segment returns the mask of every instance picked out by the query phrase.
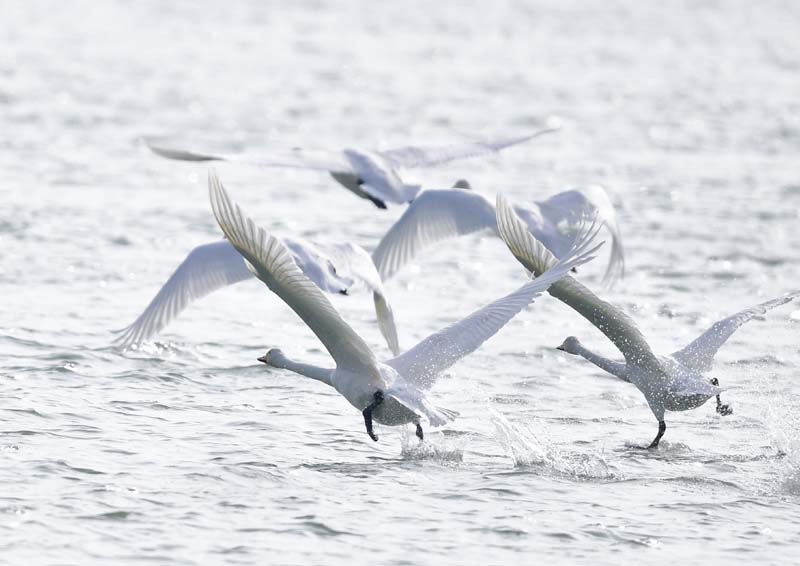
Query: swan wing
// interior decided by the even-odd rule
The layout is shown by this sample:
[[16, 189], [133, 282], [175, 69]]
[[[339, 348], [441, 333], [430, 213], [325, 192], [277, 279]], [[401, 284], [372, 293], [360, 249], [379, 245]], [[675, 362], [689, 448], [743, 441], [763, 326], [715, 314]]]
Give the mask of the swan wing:
[[[633, 320], [617, 307], [600, 299], [594, 293], [570, 276], [566, 276], [549, 287], [549, 293], [574, 309], [606, 335], [622, 353], [628, 363], [636, 365], [647, 365], [655, 369], [661, 369], [661, 365]], [[544, 272], [558, 261], [554, 255], [529, 232], [525, 223], [519, 218], [503, 195], [499, 193], [497, 197], [497, 218], [500, 235], [514, 255], [526, 269], [537, 275]]]
[[587, 217], [596, 219], [598, 223], [604, 224], [611, 234], [611, 251], [607, 268], [603, 280], [604, 285], [611, 286], [624, 276], [625, 266], [624, 248], [615, 209], [606, 191], [601, 186], [591, 186], [561, 192], [541, 202], [537, 203], [543, 216], [554, 226], [564, 223], [571, 227], [578, 225]]
[[378, 152], [383, 158], [395, 167], [410, 168], [432, 166], [457, 159], [473, 157], [498, 152], [508, 147], [526, 142], [532, 139], [550, 132], [555, 131], [559, 128], [546, 128], [530, 134], [513, 137], [507, 137], [499, 139], [441, 146], [410, 146]]
[[216, 174], [209, 172], [209, 194], [213, 212], [221, 228], [230, 242], [248, 262], [255, 274], [299, 316], [320, 340], [336, 362], [338, 368], [351, 370], [362, 375], [366, 378], [382, 380], [375, 358], [369, 347], [342, 318], [330, 302], [319, 289], [297, 266], [290, 251], [280, 240], [254, 224], [229, 197]]
[[779, 297], [744, 310], [716, 322], [700, 336], [682, 349], [673, 353], [672, 357], [685, 366], [701, 372], [710, 370], [713, 364], [713, 360], [718, 350], [738, 328], [758, 315], [762, 315], [774, 308], [787, 303], [800, 296], [800, 289], [785, 294]]
[[193, 249], [161, 288], [146, 308], [132, 324], [121, 330], [115, 342], [122, 347], [139, 344], [157, 334], [185, 309], [192, 302], [216, 290], [253, 277], [241, 255], [227, 240], [199, 246]]
[[181, 149], [159, 140], [151, 138], [144, 140], [149, 149], [158, 155], [169, 159], [185, 161], [223, 161], [243, 163], [267, 167], [281, 167], [311, 169], [342, 173], [354, 173], [353, 169], [341, 153], [323, 150], [304, 150], [299, 148], [288, 151], [270, 153], [252, 152], [217, 152], [200, 149]]
[[425, 190], [414, 200], [381, 240], [371, 256], [381, 276], [384, 281], [391, 277], [425, 248], [439, 241], [471, 233], [496, 226], [495, 213], [492, 203], [485, 197], [470, 190], [456, 189], [445, 189], [441, 190]]
[[317, 244], [329, 257], [338, 274], [350, 277], [360, 282], [372, 291], [374, 304], [379, 328], [394, 356], [400, 353], [399, 339], [393, 312], [385, 293], [380, 276], [370, 255], [360, 246], [350, 243], [342, 244]]
[[487, 305], [460, 321], [430, 336], [403, 354], [385, 363], [395, 368], [403, 378], [418, 387], [430, 387], [438, 374], [463, 357], [474, 351], [482, 344], [496, 333], [518, 313], [551, 285], [567, 274], [572, 268], [590, 261], [599, 246], [589, 247], [597, 232], [586, 232], [583, 238], [577, 241], [572, 250], [543, 273], [513, 292]]

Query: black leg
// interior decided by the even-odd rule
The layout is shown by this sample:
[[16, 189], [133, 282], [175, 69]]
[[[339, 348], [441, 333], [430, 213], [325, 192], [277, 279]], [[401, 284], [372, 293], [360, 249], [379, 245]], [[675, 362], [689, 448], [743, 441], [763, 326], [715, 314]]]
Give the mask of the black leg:
[[659, 422], [659, 427], [658, 434], [652, 442], [648, 447], [648, 449], [653, 449], [658, 447], [660, 440], [664, 434], [666, 430], [666, 424], [663, 420]]
[[382, 391], [376, 391], [374, 395], [374, 401], [363, 410], [362, 414], [364, 418], [366, 429], [368, 434], [373, 441], [378, 441], [378, 436], [374, 434], [372, 420], [372, 411], [383, 402], [384, 398]]
[[[716, 396], [716, 412], [722, 416], [727, 416], [733, 413], [733, 409], [731, 408], [729, 404], [722, 404], [719, 393]], [[711, 378], [711, 384], [718, 387], [719, 386], [719, 382], [717, 378]]]
[[416, 436], [421, 440], [425, 439], [424, 438], [423, 430], [420, 424], [421, 423], [416, 423]]

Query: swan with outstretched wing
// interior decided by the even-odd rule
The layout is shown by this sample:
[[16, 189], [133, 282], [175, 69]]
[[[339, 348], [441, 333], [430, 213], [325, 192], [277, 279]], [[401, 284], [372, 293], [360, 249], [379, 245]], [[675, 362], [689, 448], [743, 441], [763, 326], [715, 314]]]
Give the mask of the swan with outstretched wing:
[[423, 438], [421, 420], [425, 419], [434, 427], [443, 425], [455, 417], [456, 413], [434, 405], [424, 392], [442, 371], [475, 350], [552, 284], [574, 267], [590, 260], [598, 246], [590, 247], [595, 233], [587, 234], [577, 242], [572, 251], [546, 271], [508, 295], [489, 304], [462, 320], [432, 335], [404, 353], [384, 362], [379, 362], [367, 344], [343, 319], [321, 291], [298, 267], [284, 243], [253, 223], [231, 200], [216, 175], [210, 173], [209, 190], [213, 213], [225, 236], [242, 256], [259, 279], [297, 314], [322, 343], [335, 362], [335, 368], [320, 367], [291, 360], [278, 349], [272, 349], [258, 359], [270, 366], [289, 370], [333, 387], [362, 413], [368, 434], [374, 441], [373, 421], [393, 426], [415, 423], [417, 436]]

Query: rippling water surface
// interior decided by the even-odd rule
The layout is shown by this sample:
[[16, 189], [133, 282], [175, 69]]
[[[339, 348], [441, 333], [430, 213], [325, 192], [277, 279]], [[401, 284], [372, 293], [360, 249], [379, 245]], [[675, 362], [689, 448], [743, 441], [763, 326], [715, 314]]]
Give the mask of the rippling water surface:
[[[320, 364], [330, 363], [320, 343], [278, 299], [253, 280], [204, 298], [141, 350], [120, 351], [111, 346], [112, 331], [131, 322], [192, 247], [219, 237], [206, 197], [205, 166], [159, 160], [142, 145], [140, 136], [166, 134], [224, 142], [229, 148], [376, 147], [449, 142], [530, 130], [557, 117], [564, 130], [494, 157], [408, 173], [409, 181], [443, 187], [464, 176], [489, 196], [501, 189], [517, 200], [537, 200], [572, 185], [603, 184], [618, 206], [628, 257], [628, 278], [603, 296], [629, 309], [658, 350], [668, 352], [684, 345], [716, 319], [800, 285], [798, 240], [800, 131], [798, 5], [791, 2], [399, 2], [32, 2], [5, 2], [0, 27], [0, 416], [0, 562], [10, 564], [351, 564], [501, 564], [545, 557], [560, 564], [618, 564], [622, 560], [788, 564], [796, 560], [800, 536], [800, 429], [797, 340], [800, 305], [787, 305], [742, 328], [720, 352], [715, 370], [736, 413], [721, 419], [710, 404], [692, 412], [668, 414], [669, 429], [659, 451], [641, 451], [657, 428], [640, 392], [553, 348], [571, 333], [610, 355], [613, 347], [593, 328], [559, 302], [544, 296], [438, 383], [431, 396], [462, 416], [418, 445], [411, 432], [382, 427], [380, 443], [368, 441], [360, 415], [331, 389], [254, 361], [271, 345]], [[520, 285], [525, 275], [497, 239], [473, 237], [439, 246], [387, 284], [404, 347]], [[231, 194], [261, 223], [279, 234], [374, 245], [403, 209], [377, 210], [319, 173], [219, 166]], [[366, 340], [387, 358], [367, 293], [332, 300]], [[584, 268], [580, 278], [598, 290], [602, 264]]]

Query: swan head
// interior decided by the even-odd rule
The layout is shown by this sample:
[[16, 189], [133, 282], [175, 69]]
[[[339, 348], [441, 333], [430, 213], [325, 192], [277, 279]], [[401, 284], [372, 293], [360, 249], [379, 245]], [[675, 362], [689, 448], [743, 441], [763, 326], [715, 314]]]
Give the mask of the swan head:
[[463, 189], [467, 190], [471, 190], [472, 188], [469, 182], [465, 179], [460, 179], [456, 181], [456, 182], [453, 186], [453, 188]]
[[258, 361], [262, 362], [273, 367], [281, 368], [285, 368], [285, 364], [287, 360], [283, 353], [279, 348], [273, 348], [269, 350], [265, 355], [258, 358]]
[[579, 353], [578, 351], [581, 345], [578, 339], [573, 336], [569, 336], [571, 337], [566, 338], [562, 344], [556, 348], [559, 350], [564, 351], [568, 353], [576, 355]]

